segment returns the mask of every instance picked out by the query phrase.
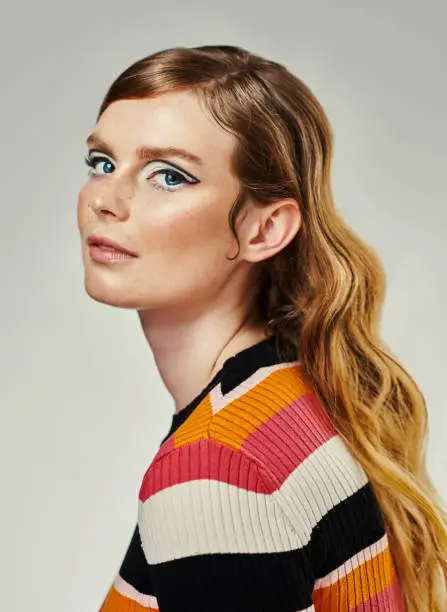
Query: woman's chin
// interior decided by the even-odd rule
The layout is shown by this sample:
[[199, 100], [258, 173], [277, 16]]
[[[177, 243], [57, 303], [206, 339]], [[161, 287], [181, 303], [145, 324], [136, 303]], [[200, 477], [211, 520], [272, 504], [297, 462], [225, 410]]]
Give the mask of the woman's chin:
[[123, 287], [116, 287], [104, 286], [104, 283], [93, 281], [87, 277], [84, 284], [86, 292], [94, 301], [116, 307], [123, 308], [136, 309], [141, 306], [138, 302], [129, 295], [129, 291], [125, 291]]

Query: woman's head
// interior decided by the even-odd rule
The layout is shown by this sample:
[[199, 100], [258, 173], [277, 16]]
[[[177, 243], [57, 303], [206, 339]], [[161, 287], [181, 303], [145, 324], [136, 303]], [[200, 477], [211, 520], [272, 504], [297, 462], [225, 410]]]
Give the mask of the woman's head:
[[[236, 143], [235, 137], [221, 128], [205, 109], [195, 92], [185, 90], [157, 93], [147, 98], [118, 100], [105, 107], [88, 142], [92, 177], [81, 190], [78, 209], [80, 227], [83, 237], [83, 254], [86, 271], [86, 287], [92, 297], [110, 304], [144, 310], [161, 309], [166, 317], [173, 317], [180, 308], [183, 316], [199, 316], [201, 310], [216, 309], [222, 311], [249, 302], [253, 263], [274, 254], [293, 238], [299, 227], [299, 206], [291, 200], [278, 202], [263, 210], [247, 205], [245, 221], [239, 229], [243, 242], [242, 252], [233, 260], [234, 240], [228, 222], [229, 212], [240, 191], [240, 182], [233, 166], [233, 154]], [[105, 265], [91, 259], [87, 239], [91, 234], [113, 240], [138, 255], [131, 259], [113, 261]], [[267, 217], [274, 219], [268, 225]]]
[[[322, 109], [308, 88], [282, 66], [233, 47], [166, 50], [138, 61], [115, 80], [102, 103], [93, 136], [88, 142], [92, 177], [79, 192], [78, 217], [82, 238], [87, 292], [97, 300], [124, 307], [153, 310], [161, 307], [166, 316], [175, 316], [175, 308], [188, 306], [193, 317], [204, 308], [241, 308], [266, 323], [275, 313], [266, 307], [265, 285], [277, 277], [279, 289], [284, 290], [283, 268], [305, 260], [303, 251], [296, 259], [298, 236], [310, 196], [320, 191], [327, 180], [331, 145], [329, 125]], [[91, 234], [111, 239], [138, 254], [136, 259], [106, 265], [92, 261], [86, 241]], [[174, 153], [138, 159], [137, 148], [181, 148], [202, 160], [184, 159]], [[278, 292], [270, 291], [271, 302]], [[260, 296], [262, 278], [264, 296]]]
[[[235, 307], [280, 335], [291, 359], [296, 348], [304, 370], [337, 429], [370, 478], [384, 514], [393, 555], [404, 590], [408, 612], [431, 612], [441, 610], [436, 589], [447, 574], [447, 517], [425, 470], [426, 405], [421, 391], [380, 338], [380, 316], [385, 294], [385, 275], [377, 254], [342, 220], [335, 207], [329, 182], [333, 139], [325, 111], [307, 86], [281, 65], [232, 46], [167, 49], [137, 61], [118, 77], [107, 93], [99, 111], [89, 158], [98, 176], [92, 177], [79, 193], [78, 218], [82, 238], [87, 290], [93, 298], [110, 304], [154, 312], [167, 318], [200, 316], [200, 312], [214, 308], [223, 315]], [[114, 240], [137, 254], [133, 259], [105, 265], [91, 261], [85, 240], [91, 233]], [[139, 160], [135, 150], [139, 147], [182, 147], [203, 162], [155, 151], [153, 161]]]

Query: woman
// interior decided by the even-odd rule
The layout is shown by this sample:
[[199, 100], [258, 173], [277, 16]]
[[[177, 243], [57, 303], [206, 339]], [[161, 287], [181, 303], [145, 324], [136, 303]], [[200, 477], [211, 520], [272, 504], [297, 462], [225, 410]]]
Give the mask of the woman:
[[171, 428], [144, 476], [139, 494], [138, 521], [121, 568], [102, 605], [101, 611], [293, 611], [368, 610], [428, 612], [445, 610], [445, 580], [447, 573], [447, 516], [426, 472], [424, 451], [427, 411], [421, 391], [378, 336], [386, 280], [378, 256], [339, 218], [330, 189], [331, 129], [323, 109], [309, 89], [283, 66], [230, 45], [167, 49], [135, 62], [112, 84], [100, 108], [94, 133], [88, 137], [90, 178], [79, 194], [78, 209], [86, 290], [93, 299], [114, 306], [136, 309], [162, 379], [176, 403]]

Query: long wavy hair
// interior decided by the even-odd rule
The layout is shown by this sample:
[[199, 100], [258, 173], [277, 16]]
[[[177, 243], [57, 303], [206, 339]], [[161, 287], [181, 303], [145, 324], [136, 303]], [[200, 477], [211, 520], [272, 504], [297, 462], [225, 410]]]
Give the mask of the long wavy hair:
[[235, 137], [236, 145], [232, 162], [240, 182], [240, 192], [229, 214], [229, 224], [239, 247], [235, 221], [248, 198], [259, 207], [291, 196], [299, 202], [303, 224], [294, 239], [273, 257], [256, 264], [258, 290], [253, 308], [264, 323], [268, 334], [277, 334], [285, 358], [299, 359], [309, 380], [336, 428], [369, 477], [383, 513], [392, 556], [403, 591], [407, 612], [445, 612], [447, 572], [447, 512], [426, 471], [427, 411], [424, 396], [416, 383], [380, 337], [380, 318], [385, 295], [385, 274], [378, 256], [342, 219], [334, 205], [330, 176], [333, 145], [332, 129], [322, 106], [308, 87], [281, 64], [263, 58], [238, 47], [224, 46], [176, 47], [157, 52], [133, 63], [111, 85], [101, 105], [97, 120], [109, 105], [118, 100], [147, 98], [164, 92], [187, 90], [195, 93], [217, 123]]

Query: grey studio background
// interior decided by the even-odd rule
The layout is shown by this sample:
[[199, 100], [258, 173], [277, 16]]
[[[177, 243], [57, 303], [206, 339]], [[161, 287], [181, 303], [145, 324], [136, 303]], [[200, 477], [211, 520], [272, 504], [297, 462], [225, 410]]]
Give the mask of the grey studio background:
[[335, 134], [333, 185], [337, 205], [350, 223], [379, 253], [387, 271], [388, 291], [383, 323], [383, 336], [424, 392], [429, 410], [428, 468], [442, 496], [447, 497], [445, 354], [447, 340], [446, 225], [447, 108], [445, 2], [357, 2], [288, 1], [162, 2], [141, 1], [96, 3], [42, 1], [38, 3], [2, 3], [0, 23], [1, 74], [0, 123], [2, 142], [0, 172], [1, 200], [0, 244], [1, 254], [0, 368], [1, 443], [1, 609], [7, 612], [73, 612], [97, 610], [120, 565], [135, 526], [139, 483], [170, 424], [173, 405], [161, 382], [134, 312], [114, 309], [94, 302], [85, 294], [76, 216], [77, 193], [87, 177], [84, 142], [106, 89], [124, 68], [140, 57], [171, 45], [236, 44], [285, 64], [312, 88], [329, 115]]

